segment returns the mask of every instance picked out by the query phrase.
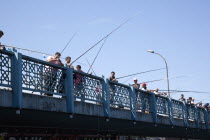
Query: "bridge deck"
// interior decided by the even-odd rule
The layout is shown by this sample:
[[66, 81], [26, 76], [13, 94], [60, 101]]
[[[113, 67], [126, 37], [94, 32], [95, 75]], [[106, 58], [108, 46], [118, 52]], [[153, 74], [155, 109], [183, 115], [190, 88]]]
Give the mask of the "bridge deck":
[[[15, 129], [34, 128], [45, 131], [52, 128], [52, 131], [59, 131], [71, 133], [85, 133], [102, 134], [115, 133], [133, 135], [158, 136], [188, 137], [207, 138], [210, 136], [209, 130], [210, 112], [205, 109], [186, 104], [180, 101], [157, 95], [153, 93], [144, 91], [119, 83], [109, 81], [101, 77], [95, 76], [77, 71], [68, 68], [62, 67], [15, 52], [4, 51], [0, 50], [0, 86], [12, 89], [10, 90], [0, 90], [0, 125], [1, 131], [12, 130], [15, 126]], [[43, 94], [53, 95], [54, 97], [43, 96]], [[77, 74], [77, 80], [73, 77]]]

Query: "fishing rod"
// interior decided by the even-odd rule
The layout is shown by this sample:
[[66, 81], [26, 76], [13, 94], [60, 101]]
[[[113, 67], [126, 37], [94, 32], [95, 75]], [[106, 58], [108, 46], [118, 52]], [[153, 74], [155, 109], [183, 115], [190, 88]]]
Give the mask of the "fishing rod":
[[[140, 84], [145, 83], [155, 82], [158, 81], [167, 80], [167, 78], [162, 78], [164, 79], [160, 79], [148, 81], [140, 83]], [[169, 79], [181, 78], [186, 77], [190, 77], [188, 76], [179, 76], [170, 78]]]
[[[193, 91], [179, 90], [169, 90], [172, 91], [171, 93], [175, 92], [173, 93], [184, 92], [189, 93], [187, 92], [194, 93], [199, 93], [210, 94], [210, 92], [197, 91]], [[158, 90], [161, 91], [169, 91], [167, 90]]]
[[90, 66], [90, 67], [87, 73], [89, 73], [89, 72], [93, 65], [99, 54], [105, 43], [108, 37], [106, 38], [105, 38], [103, 43], [100, 48], [98, 52], [91, 65]]
[[159, 69], [155, 69], [151, 70], [138, 73], [128, 75], [116, 78], [117, 79], [119, 79], [132, 76], [140, 74], [142, 74], [146, 73], [160, 70], [164, 69], [166, 68], [161, 68]]
[[78, 32], [75, 32], [66, 45], [61, 52], [61, 55], [65, 49], [66, 49], [69, 44], [73, 39], [77, 33]]
[[96, 74], [89, 62], [87, 58], [85, 57], [86, 60], [90, 68], [90, 70], [91, 68], [93, 72], [96, 76]]
[[75, 62], [88, 52], [96, 46], [102, 41], [106, 38], [112, 34], [125, 24], [133, 18], [138, 15], [137, 13], [135, 16], [131, 17], [126, 20], [113, 30], [105, 36], [91, 47], [82, 54], [71, 63], [73, 64]]
[[[36, 53], [44, 55], [52, 56], [52, 54], [45, 53], [38, 51], [28, 49], [17, 47], [10, 46], [4, 45], [2, 45], [9, 48], [13, 48], [22, 50]], [[86, 64], [80, 62], [76, 62], [79, 64], [86, 65]], [[66, 59], [62, 57], [60, 57], [63, 59]]]

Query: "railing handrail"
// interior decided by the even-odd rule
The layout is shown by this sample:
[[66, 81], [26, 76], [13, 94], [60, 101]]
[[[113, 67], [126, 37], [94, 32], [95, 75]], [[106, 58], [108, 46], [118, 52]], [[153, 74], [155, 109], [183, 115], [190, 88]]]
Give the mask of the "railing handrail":
[[99, 80], [105, 80], [101, 77], [97, 76], [83, 72], [77, 70], [73, 70], [73, 72], [78, 73], [87, 77], [93, 78]]
[[1, 50], [0, 48], [0, 52], [4, 54], [14, 55], [14, 52], [6, 50]]
[[108, 80], [109, 82], [109, 83], [120, 86], [130, 89], [131, 87], [127, 85], [117, 82]]
[[40, 64], [44, 64], [48, 66], [57, 67], [55, 68], [65, 69], [63, 70], [68, 69], [66, 67], [54, 64], [55, 63], [52, 63], [42, 60], [28, 56], [24, 55], [22, 55], [22, 58], [25, 60], [29, 60], [33, 62], [39, 63]]

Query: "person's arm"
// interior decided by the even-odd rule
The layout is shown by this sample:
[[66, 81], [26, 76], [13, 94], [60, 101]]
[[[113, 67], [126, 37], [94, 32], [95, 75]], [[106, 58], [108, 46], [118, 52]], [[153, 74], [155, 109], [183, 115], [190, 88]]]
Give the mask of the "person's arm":
[[51, 56], [49, 56], [46, 61], [49, 62], [53, 62], [58, 60], [56, 59], [55, 59]]

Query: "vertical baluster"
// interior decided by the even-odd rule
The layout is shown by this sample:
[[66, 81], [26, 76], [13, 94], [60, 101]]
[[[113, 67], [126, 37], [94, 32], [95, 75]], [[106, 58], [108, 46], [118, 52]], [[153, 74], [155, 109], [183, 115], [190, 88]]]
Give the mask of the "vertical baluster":
[[110, 115], [110, 97], [109, 88], [108, 83], [109, 85], [108, 79], [104, 78], [105, 79], [101, 81], [102, 87], [102, 96], [103, 100], [104, 112], [105, 117], [108, 117], [109, 119]]
[[154, 93], [150, 93], [150, 98], [151, 102], [150, 103], [150, 107], [152, 112], [153, 122], [156, 123], [157, 123], [157, 114], [156, 101], [156, 97]]
[[199, 114], [200, 114], [198, 109], [195, 105], [194, 110], [194, 117], [196, 124], [196, 128], [199, 128], [200, 119]]
[[12, 55], [12, 66], [11, 71], [12, 79], [11, 77], [12, 83], [11, 81], [13, 92], [13, 107], [17, 107], [15, 108], [21, 109], [22, 107], [22, 100], [23, 96], [22, 91], [22, 54], [17, 52], [14, 49], [13, 52], [14, 50], [14, 55]]
[[188, 127], [188, 116], [186, 104], [183, 102], [182, 107], [183, 118], [183, 122], [185, 127]]
[[173, 125], [174, 123], [173, 110], [173, 104], [171, 98], [169, 98], [168, 101], [168, 109], [170, 121], [170, 124]]
[[209, 124], [208, 124], [210, 120], [209, 120], [208, 116], [208, 112], [206, 108], [204, 111], [204, 115], [205, 125], [206, 129], [209, 129]]
[[66, 75], [64, 82], [64, 92], [66, 96], [66, 102], [67, 108], [67, 112], [73, 114], [74, 112], [74, 92], [73, 77], [73, 69], [67, 68], [64, 70], [64, 74]]
[[128, 89], [130, 94], [130, 104], [131, 118], [132, 120], [136, 120], [136, 93], [134, 87], [132, 87]]

